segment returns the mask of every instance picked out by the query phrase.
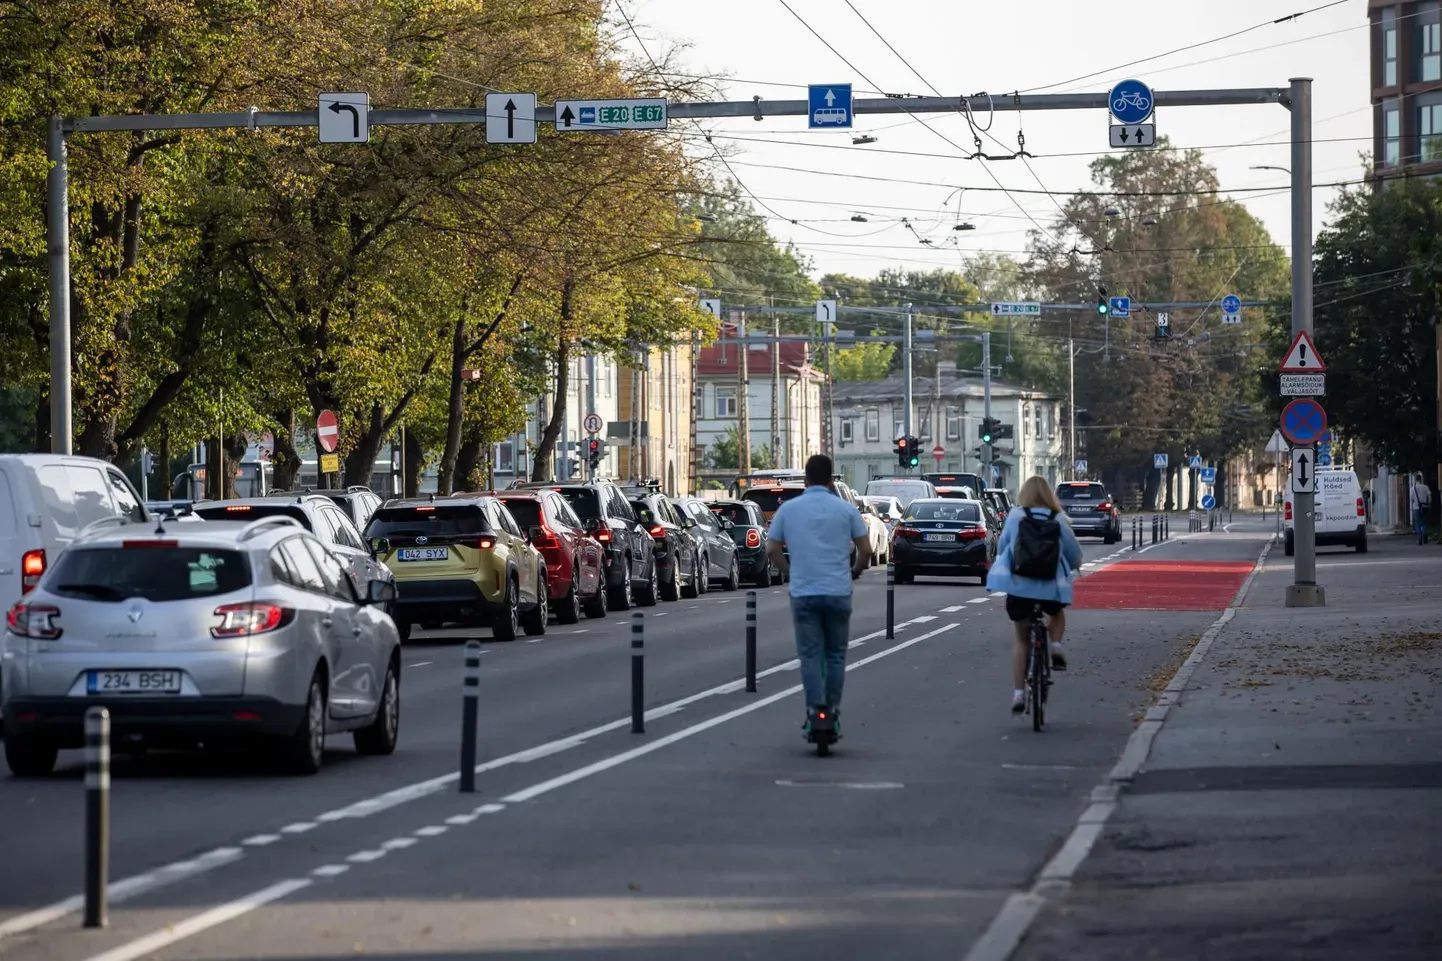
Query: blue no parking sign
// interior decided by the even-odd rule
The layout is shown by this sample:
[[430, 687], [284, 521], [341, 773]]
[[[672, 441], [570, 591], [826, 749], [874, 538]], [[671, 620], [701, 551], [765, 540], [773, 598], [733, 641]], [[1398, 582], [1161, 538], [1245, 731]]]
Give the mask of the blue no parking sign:
[[1327, 420], [1325, 411], [1317, 401], [1311, 398], [1300, 398], [1289, 403], [1283, 410], [1280, 421], [1280, 431], [1287, 440], [1297, 446], [1309, 446], [1320, 440], [1327, 432]]

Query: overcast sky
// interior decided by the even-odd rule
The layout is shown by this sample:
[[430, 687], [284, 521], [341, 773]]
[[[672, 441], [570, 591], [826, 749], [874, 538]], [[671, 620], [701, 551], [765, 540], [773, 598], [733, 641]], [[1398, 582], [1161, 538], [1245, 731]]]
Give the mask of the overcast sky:
[[[1370, 144], [1366, 2], [1353, 0], [1277, 25], [1269, 21], [1324, 4], [1324, 0], [1164, 0], [1145, 5], [1105, 0], [849, 0], [897, 51], [893, 53], [842, 0], [620, 0], [653, 56], [679, 46], [679, 62], [694, 73], [726, 75], [725, 99], [800, 99], [807, 83], [854, 83], [856, 90], [922, 94], [1002, 93], [1057, 84], [1044, 92], [1105, 91], [1116, 81], [1136, 77], [1158, 90], [1286, 86], [1293, 76], [1314, 77], [1315, 183], [1357, 179]], [[1023, 255], [1031, 216], [1050, 229], [1058, 207], [1045, 195], [965, 190], [958, 198], [954, 187], [997, 187], [983, 166], [905, 114], [860, 116], [854, 130], [808, 133], [804, 117], [705, 122], [728, 149], [735, 174], [776, 214], [769, 225], [778, 239], [796, 241], [820, 272], [839, 271], [868, 276], [886, 267], [957, 266], [965, 252], [984, 249]], [[1202, 147], [1225, 189], [1277, 186], [1278, 193], [1237, 195], [1290, 252], [1290, 209], [1286, 173], [1249, 169], [1257, 165], [1290, 166], [1289, 113], [1279, 106], [1164, 108], [1157, 113], [1158, 132], [1177, 145]], [[1011, 149], [1020, 123], [1033, 161], [987, 164], [1007, 188], [1074, 190], [1089, 186], [1088, 162], [1108, 149], [1105, 111], [1008, 113], [1000, 96], [990, 133]], [[930, 126], [969, 152], [973, 139], [963, 116], [926, 116]], [[1121, 65], [1256, 26], [1247, 33], [1131, 67]], [[1314, 228], [1324, 225], [1333, 188], [1314, 191]], [[788, 11], [787, 4], [857, 69], [848, 66]], [[864, 132], [879, 138], [872, 146], [852, 146], [851, 138]], [[976, 225], [973, 232], [952, 231], [959, 219]], [[878, 151], [913, 151], [936, 156], [902, 156]], [[947, 246], [929, 250], [917, 235]], [[890, 178], [903, 183], [861, 179], [856, 175]], [[913, 218], [916, 234], [898, 221]], [[987, 140], [991, 154], [1004, 149]], [[850, 221], [859, 211], [868, 223]]]

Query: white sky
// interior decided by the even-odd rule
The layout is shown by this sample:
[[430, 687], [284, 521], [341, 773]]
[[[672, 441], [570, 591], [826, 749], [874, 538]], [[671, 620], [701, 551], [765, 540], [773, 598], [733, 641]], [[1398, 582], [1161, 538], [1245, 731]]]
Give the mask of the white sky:
[[[1314, 77], [1314, 183], [1356, 179], [1362, 171], [1358, 155], [1371, 149], [1366, 2], [1357, 0], [1133, 68], [1111, 68], [1321, 5], [1327, 0], [1157, 0], [1150, 4], [1097, 0], [852, 0], [857, 9], [931, 83], [946, 95], [1025, 90], [1105, 69], [1102, 75], [1045, 92], [1106, 91], [1115, 81], [1135, 76], [1158, 90], [1286, 86], [1293, 76]], [[808, 133], [804, 117], [707, 121], [711, 131], [787, 144], [716, 139], [735, 151], [731, 164], [747, 187], [783, 217], [813, 222], [811, 228], [774, 218], [769, 225], [779, 240], [795, 240], [819, 270], [871, 276], [884, 267], [959, 266], [957, 248], [927, 249], [896, 218], [910, 215], [923, 235], [966, 251], [984, 249], [1022, 255], [1030, 222], [1003, 193], [966, 191], [959, 200], [960, 215], [978, 229], [956, 233], [958, 198], [940, 212], [953, 187], [872, 181], [759, 168], [766, 164], [967, 187], [996, 186], [984, 170], [907, 115], [861, 115], [853, 131]], [[807, 83], [853, 82], [858, 92], [875, 89], [838, 59], [776, 0], [622, 0], [652, 54], [684, 44], [681, 61], [689, 72], [727, 75], [725, 99], [803, 99]], [[1224, 188], [1278, 186], [1275, 196], [1238, 196], [1290, 252], [1290, 204], [1284, 172], [1249, 170], [1254, 165], [1290, 166], [1289, 113], [1278, 105], [1160, 109], [1157, 130], [1180, 146], [1204, 146]], [[997, 112], [990, 132], [1011, 149], [1021, 120], [1034, 172], [1049, 190], [1086, 189], [1090, 153], [1108, 150], [1105, 112]], [[841, 0], [787, 0], [793, 9], [886, 92], [932, 93]], [[931, 125], [970, 152], [973, 140], [962, 116], [924, 114]], [[988, 165], [1007, 188], [1039, 188], [1024, 164], [1014, 161]], [[1046, 196], [1015, 194], [1016, 201], [1049, 229], [1058, 209]], [[1323, 225], [1334, 189], [1314, 191], [1314, 228]], [[865, 132], [880, 138], [873, 146], [851, 146], [851, 136]], [[939, 154], [935, 157], [908, 157], [877, 153], [877, 148]], [[1005, 152], [987, 140], [988, 153]], [[859, 211], [869, 223], [849, 221]]]

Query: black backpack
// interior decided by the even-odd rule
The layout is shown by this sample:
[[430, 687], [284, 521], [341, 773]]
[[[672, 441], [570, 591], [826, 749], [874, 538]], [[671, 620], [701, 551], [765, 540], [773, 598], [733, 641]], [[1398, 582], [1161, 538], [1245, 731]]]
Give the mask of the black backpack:
[[1012, 549], [1011, 568], [1014, 575], [1031, 579], [1052, 580], [1056, 577], [1061, 557], [1061, 531], [1056, 512], [1049, 510], [1046, 518], [1034, 516], [1028, 508], [1019, 522], [1016, 538]]

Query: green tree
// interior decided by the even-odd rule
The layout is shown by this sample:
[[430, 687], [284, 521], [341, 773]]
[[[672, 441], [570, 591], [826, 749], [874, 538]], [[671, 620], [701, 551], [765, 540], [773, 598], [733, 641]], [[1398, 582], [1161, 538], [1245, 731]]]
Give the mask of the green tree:
[[[739, 430], [733, 427], [727, 429], [723, 437], [708, 446], [704, 455], [704, 463], [707, 468], [715, 470], [739, 470]], [[770, 470], [776, 467], [775, 459], [769, 445], [762, 445], [751, 448], [751, 469], [756, 470]]]
[[893, 360], [898, 349], [894, 343], [868, 342], [851, 347], [837, 350], [833, 362], [833, 375], [840, 381], [883, 380], [891, 373]]

